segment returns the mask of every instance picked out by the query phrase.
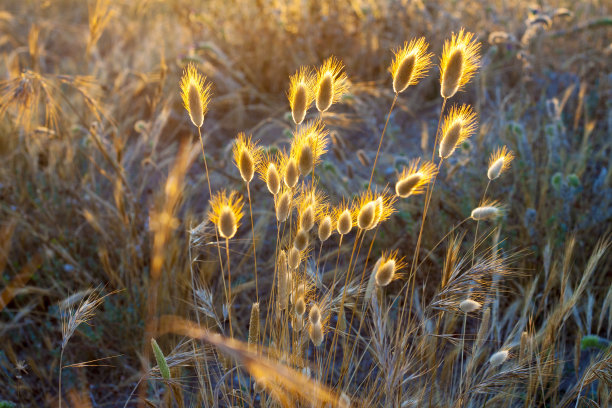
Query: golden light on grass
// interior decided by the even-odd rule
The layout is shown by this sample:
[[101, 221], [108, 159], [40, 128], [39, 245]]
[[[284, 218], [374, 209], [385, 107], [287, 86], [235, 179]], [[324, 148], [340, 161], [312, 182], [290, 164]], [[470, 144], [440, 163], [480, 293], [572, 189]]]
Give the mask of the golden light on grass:
[[508, 169], [510, 164], [514, 158], [513, 152], [509, 150], [505, 145], [501, 148], [496, 149], [489, 159], [487, 175], [490, 181], [498, 178], [504, 171]]
[[291, 147], [290, 156], [289, 160], [294, 159], [301, 175], [304, 176], [308, 175], [320, 161], [320, 157], [327, 151], [328, 137], [329, 132], [324, 127], [321, 120], [309, 121], [306, 125], [299, 128], [294, 135]]
[[278, 222], [282, 222], [286, 221], [290, 213], [293, 199], [293, 197], [290, 189], [284, 188], [275, 196], [275, 208], [276, 218]]
[[242, 178], [246, 183], [250, 183], [254, 175], [255, 169], [259, 164], [262, 154], [261, 147], [257, 146], [257, 143], [252, 143], [252, 136], [247, 136], [241, 132], [238, 136], [232, 150], [233, 152], [234, 161], [240, 173]]
[[256, 350], [258, 342], [260, 329], [260, 307], [258, 302], [252, 304], [251, 313], [249, 323], [249, 327], [247, 343], [250, 350]]
[[409, 42], [405, 42], [403, 46], [394, 50], [394, 58], [389, 70], [393, 78], [393, 89], [395, 93], [402, 93], [408, 86], [417, 84], [419, 80], [425, 77], [431, 65], [431, 59], [434, 54], [427, 53], [428, 45], [424, 37], [418, 39], [414, 39]]
[[307, 231], [310, 231], [321, 215], [322, 212], [325, 208], [325, 196], [314, 184], [307, 187], [302, 187], [301, 191], [297, 199], [297, 203], [299, 227]]
[[195, 126], [199, 128], [203, 125], [204, 117], [207, 111], [211, 93], [210, 89], [211, 85], [206, 83], [206, 78], [200, 74], [194, 64], [190, 63], [184, 70], [180, 83], [180, 91], [184, 107], [188, 112], [192, 122]]
[[298, 166], [298, 162], [294, 156], [289, 156], [283, 152], [280, 159], [281, 163], [281, 173], [283, 177], [283, 181], [286, 187], [291, 188], [295, 187], [299, 179], [300, 172]]
[[375, 271], [375, 282], [377, 286], [382, 287], [386, 286], [398, 277], [397, 271], [405, 267], [405, 264], [403, 258], [398, 258], [396, 250], [392, 252], [384, 252], [377, 263], [378, 267]]
[[276, 195], [280, 191], [281, 185], [281, 177], [279, 173], [279, 169], [281, 165], [278, 153], [276, 154], [264, 153], [257, 167], [257, 171], [261, 179], [266, 185], [269, 191], [272, 195]]
[[333, 214], [332, 216], [335, 221], [337, 231], [341, 235], [345, 235], [349, 233], [353, 226], [354, 221], [353, 219], [353, 215], [351, 211], [346, 204], [343, 203], [333, 209]]
[[[389, 190], [385, 188], [382, 193], [373, 192], [370, 190], [363, 191], [354, 201], [353, 206], [355, 212], [354, 217], [357, 221], [357, 225], [360, 229], [367, 230], [373, 229], [386, 220], [395, 212], [394, 205], [397, 199], [394, 195], [389, 194]], [[370, 216], [370, 210], [374, 210], [371, 218]]]
[[318, 232], [318, 237], [321, 242], [325, 241], [331, 236], [333, 227], [332, 226], [332, 221], [331, 216], [326, 214], [322, 216], [320, 223], [319, 221]]
[[233, 191], [228, 195], [225, 190], [214, 195], [211, 201], [211, 209], [209, 213], [209, 218], [211, 222], [217, 226], [220, 236], [226, 239], [231, 239], [235, 234], [240, 224], [240, 221], [243, 215], [242, 206], [243, 208], [243, 199], [237, 192]]
[[472, 219], [477, 221], [495, 219], [503, 214], [503, 207], [496, 201], [492, 201], [490, 202], [485, 202], [483, 205], [473, 209], [470, 216]]
[[332, 56], [325, 60], [322, 66], [317, 69], [315, 84], [315, 100], [317, 109], [321, 112], [327, 111], [333, 103], [339, 102], [344, 94], [348, 93], [348, 79], [346, 74], [342, 71], [344, 67], [343, 63], [336, 57]]
[[370, 201], [365, 204], [359, 208], [357, 219], [357, 227], [364, 230], [369, 228], [369, 227], [373, 222], [375, 217], [377, 205], [376, 201]]
[[422, 194], [424, 191], [424, 187], [437, 175], [437, 168], [433, 163], [429, 162], [420, 163], [420, 159], [415, 159], [410, 162], [409, 166], [402, 171], [395, 186], [396, 195], [402, 198], [406, 198], [412, 195]]
[[312, 91], [313, 89], [314, 77], [310, 69], [306, 67], [301, 67], [295, 74], [290, 77], [290, 87], [288, 97], [292, 113], [292, 117], [297, 126], [302, 123], [306, 115], [308, 109], [312, 103], [314, 96]]
[[458, 146], [475, 132], [477, 125], [476, 118], [476, 114], [469, 105], [464, 104], [459, 107], [455, 105], [450, 109], [449, 113], [445, 118], [442, 127], [442, 137], [439, 148], [439, 154], [440, 158], [445, 159], [449, 158]]
[[299, 251], [303, 251], [307, 248], [309, 241], [309, 236], [307, 231], [303, 229], [300, 229], [296, 234], [293, 244], [295, 248]]
[[450, 40], [447, 40], [444, 45], [440, 66], [440, 70], [441, 96], [446, 99], [452, 97], [463, 86], [468, 83], [475, 73], [480, 63], [480, 43], [477, 42], [473, 33], [466, 32], [462, 28], [458, 34], [453, 34]]

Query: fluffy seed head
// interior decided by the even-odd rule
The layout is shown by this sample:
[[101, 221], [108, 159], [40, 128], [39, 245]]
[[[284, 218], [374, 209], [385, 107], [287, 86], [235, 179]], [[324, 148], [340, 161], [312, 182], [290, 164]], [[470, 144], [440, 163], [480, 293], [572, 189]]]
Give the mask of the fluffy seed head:
[[348, 81], [346, 73], [342, 72], [344, 66], [342, 62], [333, 56], [324, 61], [323, 65], [317, 69], [316, 78], [316, 107], [321, 112], [325, 112], [330, 108], [332, 104], [341, 100], [342, 96], [348, 92]]
[[274, 163], [269, 163], [266, 172], [266, 183], [267, 187], [271, 194], [276, 195], [280, 189], [280, 177], [278, 173], [277, 169]]
[[[358, 225], [360, 229], [370, 230], [375, 228], [380, 223], [385, 221], [396, 211], [393, 207], [397, 198], [393, 195], [389, 194], [389, 190], [385, 188], [382, 193], [372, 192], [371, 190], [367, 190], [361, 193], [353, 202], [353, 207], [355, 212], [354, 217], [359, 218], [360, 213], [363, 217], [360, 226], [359, 219], [357, 219]], [[374, 211], [373, 216], [369, 221], [369, 224], [365, 224], [369, 217], [368, 211], [371, 209]], [[364, 210], [362, 214], [362, 209]]]
[[324, 334], [323, 332], [321, 323], [316, 323], [318, 324], [311, 324], [308, 329], [309, 336], [312, 342], [315, 347], [319, 347], [322, 343], [324, 338]]
[[278, 296], [279, 306], [281, 310], [287, 310], [291, 283], [290, 285], [290, 276], [287, 267], [287, 258], [285, 250], [281, 250], [277, 261], [278, 267]]
[[330, 216], [326, 214], [322, 219], [319, 224], [318, 229], [318, 236], [320, 241], [323, 242], [327, 240], [331, 235], [332, 231], [332, 221]]
[[472, 135], [476, 129], [476, 115], [468, 105], [461, 105], [460, 107], [454, 106], [451, 108], [449, 113], [445, 118], [442, 128], [442, 137], [439, 148], [439, 156], [445, 160], [452, 155], [454, 151], [461, 143]]
[[203, 124], [204, 117], [208, 109], [208, 104], [210, 100], [211, 93], [210, 89], [211, 85], [205, 83], [206, 78], [198, 72], [194, 64], [190, 63], [184, 70], [180, 83], [180, 88], [183, 104], [188, 113], [193, 124], [197, 127], [201, 127]]
[[287, 187], [292, 188], [297, 184], [299, 177], [299, 172], [297, 163], [294, 157], [290, 157], [287, 162], [284, 168], [284, 175], [283, 179]]
[[289, 267], [293, 270], [296, 270], [299, 266], [301, 259], [301, 255], [299, 250], [294, 246], [289, 250], [288, 255], [288, 263]]
[[315, 217], [314, 207], [311, 203], [311, 205], [306, 206], [304, 210], [299, 214], [299, 224], [302, 229], [306, 231], [310, 231], [314, 225]]
[[226, 191], [221, 191], [212, 198], [211, 203], [211, 209], [209, 213], [209, 217], [212, 223], [216, 225], [222, 238], [230, 239], [234, 236], [240, 224], [240, 221], [243, 215], [242, 209], [243, 205], [242, 197], [236, 192], [234, 191], [227, 195]]
[[271, 194], [276, 195], [280, 191], [281, 185], [281, 179], [279, 173], [279, 169], [281, 165], [281, 159], [279, 153], [272, 154], [269, 152], [261, 154], [261, 159], [259, 160], [256, 168], [259, 175], [266, 185]]
[[424, 187], [433, 179], [437, 173], [437, 168], [432, 162], [425, 162], [419, 165], [419, 158], [410, 162], [409, 167], [404, 169], [399, 177], [395, 187], [396, 195], [402, 198], [406, 198], [412, 195], [420, 194], [424, 191]]
[[489, 360], [489, 362], [493, 367], [498, 366], [502, 364], [508, 359], [509, 355], [509, 351], [507, 350], [500, 350], [492, 355]]
[[256, 349], [258, 341], [260, 326], [259, 303], [253, 303], [251, 313], [249, 324], [248, 341], [248, 346], [250, 350]]
[[262, 153], [261, 148], [257, 146], [257, 143], [253, 143], [251, 135], [247, 137], [243, 132], [239, 133], [236, 141], [233, 147], [233, 151], [234, 161], [240, 172], [242, 179], [248, 184], [252, 179], [257, 165], [258, 167]]
[[471, 214], [471, 218], [476, 221], [493, 219], [498, 217], [503, 214], [503, 209], [498, 202], [487, 202], [483, 205], [472, 210]]
[[292, 201], [292, 195], [290, 190], [285, 189], [275, 196], [275, 205], [276, 217], [277, 221], [281, 222], [285, 222], [290, 214]]
[[312, 90], [314, 78], [310, 69], [306, 67], [301, 67], [295, 74], [290, 77], [290, 87], [288, 95], [293, 119], [296, 124], [300, 124], [304, 120], [306, 113], [312, 102], [313, 98]]
[[321, 319], [321, 313], [319, 307], [315, 304], [314, 303], [311, 307], [309, 314], [309, 320], [312, 325], [314, 325], [320, 323]]
[[305, 229], [300, 229], [295, 236], [293, 245], [298, 251], [302, 251], [305, 250], [308, 245], [309, 240], [308, 233]]
[[295, 304], [295, 312], [297, 316], [301, 316], [305, 313], [306, 307], [306, 306], [303, 295], [302, 297], [301, 295], [297, 300]]
[[464, 312], [465, 313], [469, 313], [473, 312], [477, 310], [481, 307], [480, 303], [471, 299], [467, 299], [462, 301], [459, 305], [460, 310]]
[[444, 45], [440, 66], [441, 97], [446, 98], [450, 98], [463, 86], [468, 83], [473, 76], [478, 67], [480, 60], [479, 52], [481, 44], [477, 42], [473, 33], [465, 32], [462, 28], [458, 34], [453, 34], [450, 40], [447, 40]]
[[376, 201], [371, 201], [360, 207], [357, 218], [357, 225], [360, 229], [364, 230], [369, 228], [369, 226], [373, 223], [376, 211], [377, 205]]
[[389, 69], [393, 77], [393, 89], [395, 93], [402, 93], [408, 86], [417, 84], [419, 80], [425, 76], [431, 65], [431, 59], [434, 54], [427, 53], [428, 45], [425, 41], [424, 37], [412, 40], [404, 43], [403, 47], [394, 50], [394, 59]]
[[386, 286], [392, 281], [397, 278], [396, 272], [405, 266], [403, 259], [399, 259], [397, 256], [397, 251], [389, 253], [383, 253], [383, 254], [377, 263], [378, 266], [375, 272], [375, 277], [376, 285], [380, 287]]
[[505, 145], [501, 148], [496, 149], [494, 153], [490, 156], [489, 160], [489, 164], [488, 168], [487, 175], [490, 180], [493, 180], [499, 177], [509, 166], [511, 162], [514, 158], [512, 151], [509, 151]]
[[291, 147], [290, 157], [294, 159], [297, 163], [300, 173], [304, 176], [310, 173], [313, 169], [320, 161], [321, 156], [327, 151], [328, 137], [329, 132], [325, 130], [321, 120], [307, 122], [306, 125], [301, 127], [295, 132]]
[[348, 234], [353, 226], [353, 222], [352, 215], [349, 209], [347, 209], [340, 213], [337, 222], [337, 230], [339, 234], [344, 235]]

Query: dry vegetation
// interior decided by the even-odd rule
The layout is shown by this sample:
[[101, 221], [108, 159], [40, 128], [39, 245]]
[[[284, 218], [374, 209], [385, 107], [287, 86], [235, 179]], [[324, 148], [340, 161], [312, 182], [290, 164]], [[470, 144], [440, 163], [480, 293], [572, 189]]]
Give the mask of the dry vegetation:
[[22, 406], [391, 407], [610, 407], [612, 399], [612, 268], [610, 226], [612, 215], [612, 23], [610, 3], [602, 1], [525, 3], [501, 1], [386, 1], [258, 0], [254, 1], [120, 0], [2, 0], [0, 20], [0, 407]]

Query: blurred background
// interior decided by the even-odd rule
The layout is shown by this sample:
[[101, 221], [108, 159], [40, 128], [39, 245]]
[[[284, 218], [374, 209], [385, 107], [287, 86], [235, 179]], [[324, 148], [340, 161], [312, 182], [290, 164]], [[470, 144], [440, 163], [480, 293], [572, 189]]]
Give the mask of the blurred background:
[[[60, 301], [64, 306], [77, 305], [89, 288], [103, 286], [106, 292], [122, 291], [108, 297], [92, 323], [79, 328], [64, 356], [67, 364], [107, 357], [102, 366], [65, 371], [64, 388], [71, 406], [110, 406], [125, 399], [139, 380], [151, 241], [149, 212], [162, 197], [164, 182], [182, 141], [198, 142], [179, 95], [178, 83], [185, 64], [193, 61], [212, 84], [213, 97], [202, 129], [214, 189], [243, 187], [231, 157], [231, 146], [238, 131], [250, 133], [269, 149], [287, 148], [293, 128], [286, 96], [290, 77], [301, 65], [319, 65], [332, 54], [343, 61], [351, 84], [350, 93], [324, 117], [333, 142], [317, 174], [332, 203], [351, 198], [366, 187], [378, 140], [394, 95], [388, 70], [393, 54], [391, 50], [416, 37], [426, 37], [437, 63], [445, 39], [462, 27], [474, 33], [482, 43], [482, 67], [474, 80], [450, 102], [472, 104], [479, 115], [480, 129], [446, 164], [437, 184], [422, 248], [432, 248], [446, 231], [470, 214], [486, 187], [486, 163], [492, 150], [505, 144], [517, 155], [511, 169], [488, 192], [508, 207], [502, 223], [503, 248], [529, 250], [518, 267], [530, 273], [548, 273], [545, 266], [558, 261], [568, 235], [577, 237], [573, 263], [584, 266], [597, 240], [609, 232], [612, 215], [612, 3], [608, 1], [524, 1], [292, 0], [206, 0], [89, 0], [0, 0], [0, 289], [0, 398], [29, 406], [56, 405], [58, 361], [61, 338]], [[402, 94], [391, 117], [375, 177], [377, 186], [394, 185], [396, 173], [413, 158], [430, 158], [440, 106], [438, 67], [419, 83]], [[157, 310], [161, 313], [187, 315], [190, 296], [189, 231], [205, 220], [208, 196], [201, 157], [197, 155], [187, 174], [179, 212], [180, 224], [168, 246]], [[399, 215], [379, 231], [375, 247], [414, 248], [423, 204], [421, 199], [398, 203]], [[252, 183], [257, 232], [264, 238], [256, 244], [263, 269], [273, 267], [274, 244], [264, 237], [275, 234], [266, 221], [273, 218], [273, 203], [262, 182]], [[575, 330], [611, 337], [601, 330], [611, 274], [598, 274], [589, 290], [592, 319], [571, 321]], [[236, 285], [246, 285], [236, 298], [237, 316], [248, 316], [251, 269], [237, 266]], [[203, 248], [198, 270], [203, 280], [218, 285], [216, 266]], [[240, 231], [235, 250], [248, 263], [250, 230]], [[431, 272], [441, 268], [443, 250], [427, 259]], [[612, 268], [608, 255], [601, 270]], [[520, 279], [512, 290], [522, 293]]]

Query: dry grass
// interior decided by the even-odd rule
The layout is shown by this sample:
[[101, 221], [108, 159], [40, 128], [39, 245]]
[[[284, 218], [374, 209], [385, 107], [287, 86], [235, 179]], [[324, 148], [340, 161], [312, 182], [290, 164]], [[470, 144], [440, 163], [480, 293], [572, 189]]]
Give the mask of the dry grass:
[[[0, 290], [0, 406], [182, 406], [609, 407], [612, 384], [612, 309], [610, 227], [612, 217], [611, 64], [612, 9], [603, 2], [568, 2], [557, 7], [470, 0], [459, 3], [407, 1], [278, 1], [228, 2], [62, 0], [9, 2], [0, 13], [0, 267], [3, 283]], [[447, 42], [462, 28], [473, 35]]]

